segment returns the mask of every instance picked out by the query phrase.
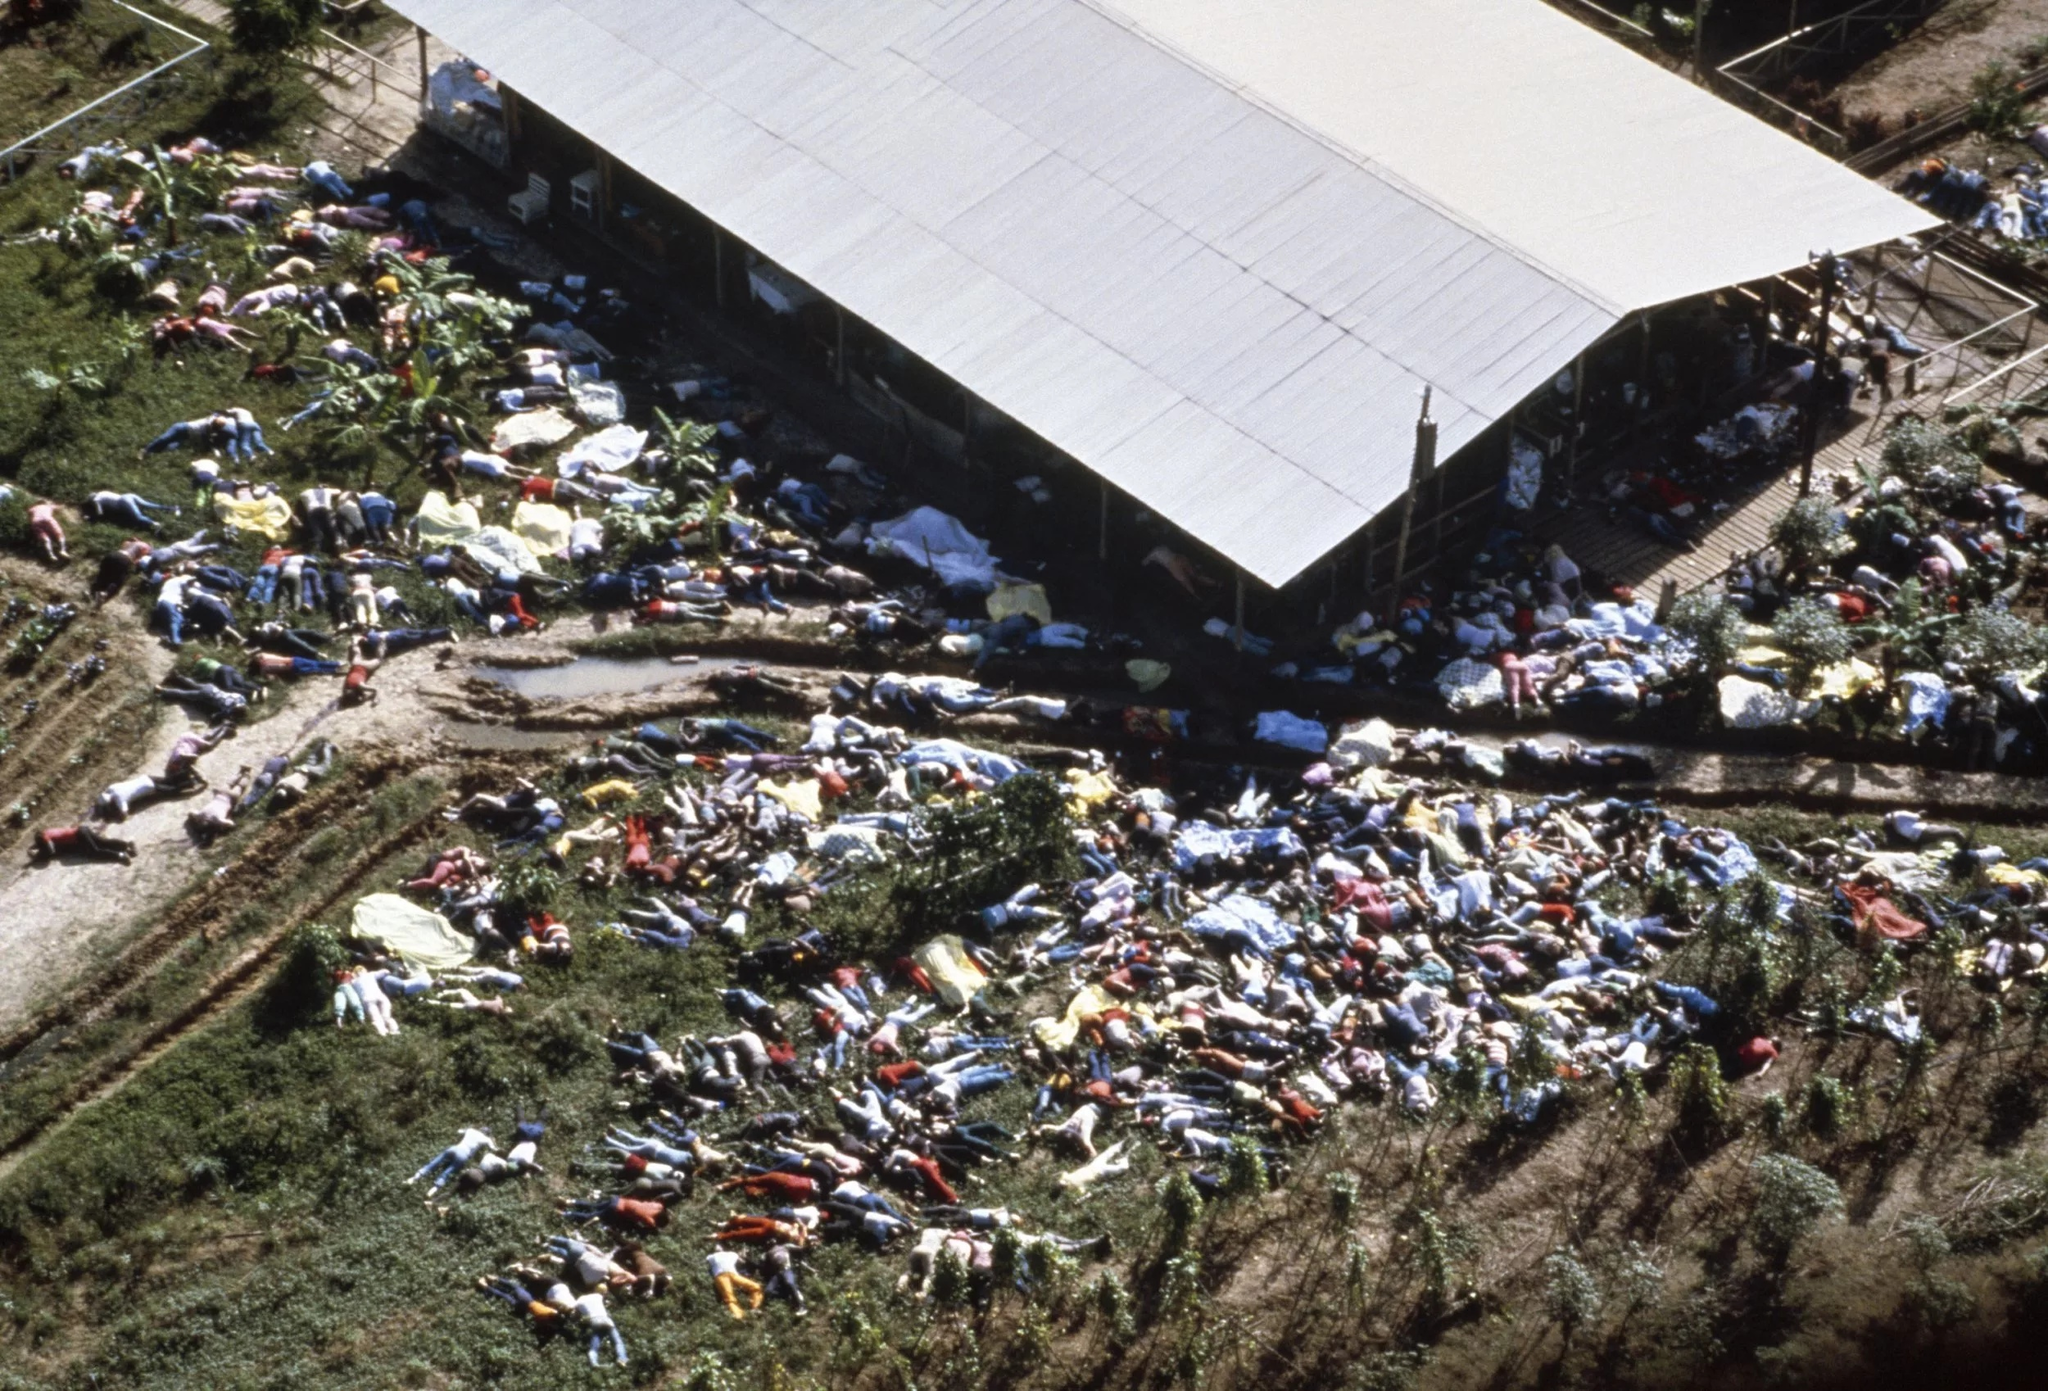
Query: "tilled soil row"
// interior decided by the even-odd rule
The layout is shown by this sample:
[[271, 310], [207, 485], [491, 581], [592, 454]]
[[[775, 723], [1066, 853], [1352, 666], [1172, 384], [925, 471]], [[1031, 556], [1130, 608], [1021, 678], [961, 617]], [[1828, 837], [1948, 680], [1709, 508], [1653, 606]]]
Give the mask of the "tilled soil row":
[[[307, 835], [330, 820], [336, 810], [355, 803], [364, 792], [387, 781], [402, 766], [396, 758], [347, 768], [334, 784], [268, 822], [236, 859], [204, 887], [173, 906], [159, 924], [128, 945], [112, 964], [24, 1024], [0, 1039], [0, 1064], [10, 1060], [52, 1030], [82, 1022], [114, 1005], [121, 997], [147, 980], [155, 967], [181, 942], [226, 922], [247, 903], [272, 888], [281, 867]], [[358, 871], [352, 861], [350, 877]]]
[[[411, 822], [355, 855], [334, 887], [306, 912], [292, 914], [204, 984], [197, 995], [175, 1014], [153, 1026], [123, 1050], [102, 1060], [75, 1079], [43, 1122], [0, 1146], [0, 1175], [13, 1167], [24, 1151], [82, 1107], [115, 1090], [189, 1032], [228, 1009], [259, 984], [297, 922], [324, 915], [351, 896], [381, 864], [414, 845], [432, 838], [442, 823], [430, 815]], [[247, 872], [230, 876], [234, 886], [248, 892], [211, 895], [206, 908], [193, 913], [186, 923], [218, 921], [233, 913], [274, 880], [278, 867], [246, 857], [236, 865]], [[184, 934], [152, 935], [154, 946], [147, 960], [124, 970], [122, 985], [100, 993], [97, 1009], [111, 1005], [116, 995], [147, 980], [147, 964], [161, 959]], [[9, 1056], [34, 1040], [35, 1022], [0, 1041]], [[68, 1003], [49, 1012], [53, 1015], [72, 1008]]]

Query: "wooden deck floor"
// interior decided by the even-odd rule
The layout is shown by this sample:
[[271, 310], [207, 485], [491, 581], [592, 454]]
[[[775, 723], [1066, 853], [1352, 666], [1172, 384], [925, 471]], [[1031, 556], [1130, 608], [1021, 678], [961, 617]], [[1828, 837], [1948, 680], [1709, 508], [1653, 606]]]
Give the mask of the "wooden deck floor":
[[[1733, 504], [1700, 528], [1694, 549], [1684, 552], [1661, 544], [1625, 519], [1609, 520], [1606, 509], [1588, 500], [1536, 528], [1540, 541], [1557, 543], [1583, 568], [1597, 570], [1613, 583], [1629, 585], [1652, 597], [1667, 579], [1675, 581], [1681, 593], [1699, 588], [1723, 573], [1733, 555], [1747, 554], [1767, 544], [1771, 527], [1797, 499], [1799, 470], [1796, 463], [1739, 498], [1716, 499]], [[1853, 412], [1845, 428], [1816, 452], [1813, 474], [1816, 493], [1835, 475], [1852, 472], [1859, 459], [1874, 458], [1881, 444], [1884, 424], [1915, 403], [1897, 399], [1880, 414], [1868, 404]]]

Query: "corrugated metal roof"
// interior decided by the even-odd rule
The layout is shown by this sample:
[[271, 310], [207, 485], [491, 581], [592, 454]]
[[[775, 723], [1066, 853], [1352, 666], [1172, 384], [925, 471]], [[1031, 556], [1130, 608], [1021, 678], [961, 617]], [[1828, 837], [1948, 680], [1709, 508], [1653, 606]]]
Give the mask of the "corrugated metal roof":
[[1362, 527], [1405, 487], [1419, 392], [1431, 384], [1447, 458], [1632, 310], [1788, 268], [1825, 244], [1844, 251], [1931, 226], [1926, 214], [1552, 11], [1539, 0], [490, 0], [396, 0], [395, 8], [495, 71], [506, 83], [1054, 444], [1266, 582], [1283, 584]]

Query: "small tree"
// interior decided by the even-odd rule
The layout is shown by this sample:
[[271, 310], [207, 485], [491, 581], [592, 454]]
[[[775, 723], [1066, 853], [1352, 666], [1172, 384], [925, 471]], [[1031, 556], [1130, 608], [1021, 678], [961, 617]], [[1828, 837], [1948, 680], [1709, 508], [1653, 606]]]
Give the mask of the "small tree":
[[1596, 1315], [1601, 1303], [1601, 1293], [1592, 1274], [1574, 1253], [1559, 1250], [1546, 1257], [1543, 1263], [1543, 1295], [1545, 1310], [1549, 1318], [1559, 1326], [1568, 1343], [1578, 1329]]
[[1703, 1137], [1717, 1132], [1724, 1123], [1729, 1109], [1729, 1091], [1722, 1077], [1719, 1058], [1711, 1047], [1693, 1043], [1682, 1049], [1673, 1060], [1670, 1069], [1670, 1084], [1676, 1112], [1676, 1126], [1686, 1136]]
[[1983, 468], [1979, 459], [1943, 428], [1921, 420], [1902, 420], [1888, 435], [1882, 453], [1884, 471], [1907, 482], [1917, 495], [1939, 504], [1976, 488]]
[[1666, 624], [1667, 628], [1692, 646], [1703, 672], [1710, 676], [1727, 667], [1743, 645], [1744, 616], [1723, 595], [1702, 592], [1683, 596], [1675, 602]]
[[1850, 1088], [1839, 1079], [1828, 1075], [1814, 1076], [1807, 1089], [1804, 1110], [1804, 1123], [1807, 1130], [1818, 1138], [1828, 1141], [1839, 1139], [1848, 1128], [1855, 1109], [1855, 1097]]
[[1797, 501], [1771, 527], [1771, 541], [1783, 555], [1789, 570], [1796, 572], [1807, 570], [1827, 559], [1845, 529], [1842, 517], [1826, 498], [1811, 496]]
[[1171, 1256], [1185, 1250], [1195, 1227], [1200, 1221], [1204, 1206], [1203, 1198], [1184, 1169], [1175, 1168], [1159, 1187], [1164, 1223], [1165, 1250]]
[[1789, 1155], [1771, 1154], [1758, 1159], [1751, 1167], [1758, 1183], [1751, 1223], [1755, 1247], [1774, 1267], [1783, 1268], [1795, 1245], [1828, 1217], [1840, 1214], [1844, 1205], [1840, 1187], [1826, 1173]]
[[2026, 109], [2026, 98], [2017, 85], [2016, 76], [2005, 63], [1995, 60], [1987, 63], [1971, 77], [1967, 121], [1972, 128], [1993, 135], [2009, 134], [2020, 124]]
[[1793, 689], [1804, 690], [1818, 672], [1847, 660], [1853, 651], [1853, 644], [1847, 629], [1834, 609], [1815, 600], [1795, 599], [1781, 608], [1772, 625], [1773, 642], [1788, 657]]
[[1942, 646], [1945, 658], [1964, 668], [1973, 678], [1984, 678], [1999, 672], [2026, 668], [2038, 664], [2048, 652], [2048, 644], [2041, 629], [2002, 608], [1978, 606], [1947, 630]]
[[324, 0], [230, 0], [229, 27], [231, 37], [238, 50], [251, 55], [269, 57], [299, 52], [312, 47], [320, 35], [324, 13]]

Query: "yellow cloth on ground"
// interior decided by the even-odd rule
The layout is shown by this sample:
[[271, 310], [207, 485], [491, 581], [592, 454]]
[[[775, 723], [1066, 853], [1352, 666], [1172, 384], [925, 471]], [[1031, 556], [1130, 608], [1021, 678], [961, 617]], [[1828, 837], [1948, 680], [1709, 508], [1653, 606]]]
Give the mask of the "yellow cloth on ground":
[[284, 498], [274, 495], [260, 499], [240, 500], [224, 494], [216, 494], [213, 503], [214, 516], [222, 523], [242, 530], [256, 532], [272, 540], [284, 540], [290, 538], [294, 520], [293, 512]]
[[1048, 597], [1043, 586], [1029, 583], [1002, 582], [986, 598], [986, 607], [989, 618], [997, 621], [1019, 614], [1029, 615], [1042, 626], [1054, 621]]
[[1029, 1027], [1041, 1044], [1059, 1051], [1073, 1046], [1085, 1024], [1112, 1009], [1122, 1009], [1134, 1016], [1150, 1020], [1154, 1017], [1150, 1006], [1141, 1001], [1127, 1001], [1111, 994], [1098, 985], [1090, 984], [1073, 996], [1061, 1017], [1043, 1016], [1032, 1021]]
[[1736, 654], [1736, 659], [1746, 665], [1775, 667], [1786, 660], [1784, 653], [1776, 647], [1758, 644], [1740, 648]]
[[1082, 809], [1091, 809], [1116, 796], [1118, 789], [1112, 777], [1106, 772], [1084, 773], [1076, 769], [1068, 769], [1064, 775], [1067, 782], [1066, 794], [1070, 801], [1078, 804]]
[[764, 780], [757, 784], [756, 790], [814, 822], [822, 820], [822, 801], [820, 784], [814, 779], [793, 781], [787, 784]]
[[632, 782], [621, 779], [611, 779], [587, 788], [580, 793], [581, 799], [593, 810], [608, 802], [633, 799], [637, 794], [637, 788]]
[[471, 540], [482, 531], [479, 516], [472, 503], [452, 503], [445, 494], [437, 490], [428, 492], [421, 502], [417, 516], [418, 537], [423, 550]]
[[536, 553], [554, 553], [566, 548], [569, 542], [572, 517], [568, 511], [551, 503], [523, 500], [513, 510], [510, 529]]
[[940, 1000], [953, 1008], [962, 1008], [987, 985], [987, 978], [979, 966], [966, 953], [958, 936], [946, 935], [934, 939], [912, 952], [912, 960], [927, 973]]
[[1991, 883], [2004, 887], [2023, 885], [2032, 888], [2048, 883], [2048, 876], [2037, 870], [2023, 869], [2010, 863], [1999, 863], [1991, 866], [1984, 871], [1986, 879]]
[[352, 911], [351, 936], [373, 944], [415, 966], [431, 971], [453, 968], [471, 959], [474, 945], [454, 929], [445, 917], [396, 894], [381, 893], [369, 895], [357, 902]]
[[1807, 694], [1810, 699], [1828, 698], [1847, 699], [1874, 682], [1880, 676], [1877, 668], [1859, 658], [1852, 659], [1818, 671]]
[[1151, 659], [1138, 658], [1125, 662], [1125, 671], [1141, 693], [1149, 694], [1165, 684], [1172, 674], [1172, 667], [1167, 663]]

